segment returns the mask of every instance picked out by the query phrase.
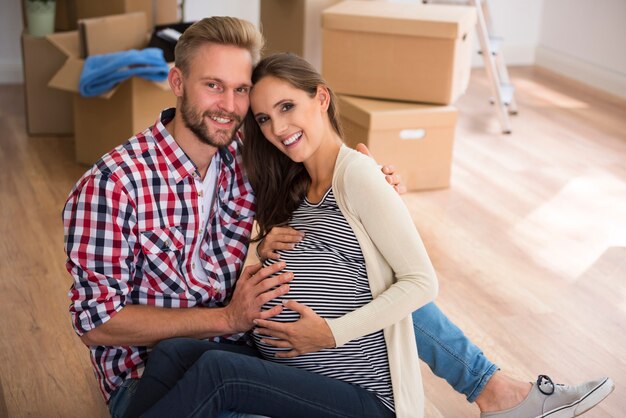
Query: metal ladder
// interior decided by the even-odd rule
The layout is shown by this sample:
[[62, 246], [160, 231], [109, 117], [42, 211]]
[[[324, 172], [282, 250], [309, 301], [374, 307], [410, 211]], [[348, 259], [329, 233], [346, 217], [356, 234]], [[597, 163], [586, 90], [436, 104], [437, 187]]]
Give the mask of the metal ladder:
[[492, 97], [490, 101], [495, 105], [496, 111], [504, 134], [510, 134], [512, 130], [509, 115], [517, 115], [517, 106], [514, 95], [514, 87], [511, 83], [509, 77], [503, 54], [501, 50], [502, 39], [492, 35], [493, 31], [487, 0], [469, 0], [461, 2], [439, 1], [423, 0], [423, 3], [433, 3], [468, 4], [472, 5], [476, 8], [477, 16], [477, 34], [480, 46], [480, 53], [482, 57], [489, 82]]

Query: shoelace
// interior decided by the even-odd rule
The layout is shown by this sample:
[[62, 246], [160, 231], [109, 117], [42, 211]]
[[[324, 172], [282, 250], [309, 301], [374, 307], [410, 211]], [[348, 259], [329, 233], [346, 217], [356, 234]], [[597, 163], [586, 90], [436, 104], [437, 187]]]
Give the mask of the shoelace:
[[539, 375], [537, 379], [537, 386], [540, 392], [548, 396], [553, 394], [555, 390], [555, 385], [551, 379], [551, 378], [546, 375]]

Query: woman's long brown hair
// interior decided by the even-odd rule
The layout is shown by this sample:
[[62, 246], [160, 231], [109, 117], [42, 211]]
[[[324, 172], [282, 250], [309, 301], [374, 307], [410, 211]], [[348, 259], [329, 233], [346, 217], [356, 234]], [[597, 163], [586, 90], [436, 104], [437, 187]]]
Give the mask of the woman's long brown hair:
[[[256, 219], [259, 226], [259, 234], [252, 240], [261, 240], [273, 227], [286, 224], [305, 196], [310, 183], [310, 178], [303, 164], [294, 162], [280, 151], [265, 138], [250, 109], [244, 121], [244, 136], [243, 159], [248, 178], [255, 192], [257, 204]], [[264, 58], [256, 67], [251, 78], [254, 85], [264, 77], [271, 76], [287, 82], [294, 87], [308, 93], [311, 98], [315, 97], [319, 85], [326, 87], [330, 95], [328, 114], [332, 126], [339, 136], [343, 138], [343, 132], [338, 116], [335, 96], [325, 81], [312, 65], [297, 55], [289, 53], [279, 53]]]

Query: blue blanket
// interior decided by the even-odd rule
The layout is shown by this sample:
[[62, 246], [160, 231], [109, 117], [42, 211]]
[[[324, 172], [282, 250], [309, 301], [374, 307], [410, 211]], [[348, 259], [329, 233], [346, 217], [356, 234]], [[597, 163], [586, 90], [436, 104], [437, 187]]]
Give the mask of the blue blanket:
[[136, 76], [155, 81], [161, 81], [167, 78], [169, 68], [163, 56], [163, 50], [156, 48], [147, 48], [142, 50], [131, 50], [107, 54], [89, 56], [85, 61], [80, 78], [79, 89], [81, 95], [89, 97], [100, 95], [110, 90], [118, 84], [131, 77]]

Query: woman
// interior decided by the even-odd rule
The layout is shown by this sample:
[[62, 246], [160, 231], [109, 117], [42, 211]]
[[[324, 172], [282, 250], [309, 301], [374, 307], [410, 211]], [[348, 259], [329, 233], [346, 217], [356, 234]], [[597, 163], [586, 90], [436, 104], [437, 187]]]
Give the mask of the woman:
[[[246, 140], [244, 162], [257, 197], [257, 218], [261, 239], [274, 226], [287, 224], [305, 233], [304, 239], [293, 249], [281, 253], [282, 260], [294, 274], [287, 300], [272, 300], [265, 308], [283, 304], [283, 311], [270, 321], [260, 321], [254, 339], [264, 359], [220, 351], [207, 351], [202, 357], [203, 376], [215, 376], [213, 381], [187, 385], [207, 392], [206, 403], [184, 411], [172, 409], [172, 405], [185, 405], [185, 391], [177, 386], [149, 410], [147, 416], [164, 416], [170, 413], [216, 415], [218, 411], [231, 410], [277, 417], [333, 416], [418, 417], [423, 416], [423, 393], [411, 317], [412, 312], [432, 300], [438, 291], [435, 273], [406, 207], [398, 195], [387, 183], [373, 160], [344, 146], [333, 93], [313, 67], [304, 60], [292, 54], [277, 54], [262, 60], [253, 72], [250, 111], [244, 125]], [[269, 335], [279, 336], [280, 331], [272, 326], [272, 322], [292, 322], [300, 317], [307, 320], [300, 323], [314, 328], [321, 337], [310, 343], [317, 351], [298, 356]], [[152, 353], [151, 362], [167, 357]]]
[[[372, 376], [382, 374], [375, 364], [368, 365], [351, 356], [353, 350], [364, 352], [366, 357], [375, 358], [375, 352], [386, 344], [397, 412], [402, 411], [406, 400], [401, 387], [407, 382], [395, 379], [403, 368], [402, 376], [416, 378], [412, 385], [419, 386], [419, 375], [410, 319], [410, 313], [432, 299], [437, 288], [434, 271], [406, 208], [397, 194], [386, 183], [372, 160], [342, 145], [342, 131], [338, 118], [334, 94], [315, 70], [304, 60], [292, 54], [277, 54], [262, 61], [252, 74], [251, 113], [245, 123], [246, 143], [244, 158], [248, 175], [257, 196], [257, 219], [261, 238], [275, 226], [287, 223], [305, 234], [303, 239], [293, 250], [281, 252], [281, 257], [296, 279], [291, 283], [288, 297], [306, 305], [326, 319], [312, 335], [332, 336], [322, 348], [338, 346], [335, 350], [311, 353], [294, 360], [269, 338], [258, 338], [266, 332], [263, 328], [254, 333], [257, 346], [266, 359], [278, 354], [281, 361], [371, 388], [382, 382], [372, 382]], [[348, 356], [357, 365], [342, 371], [334, 368], [332, 358], [339, 363]], [[297, 311], [280, 313], [274, 320], [291, 322], [297, 319]], [[292, 303], [288, 307], [298, 309], [301, 315], [313, 315]], [[360, 367], [361, 374], [355, 375], [353, 367]], [[357, 315], [349, 313], [363, 306]], [[327, 360], [330, 365], [326, 371], [323, 365]], [[264, 326], [269, 321], [258, 321]]]

